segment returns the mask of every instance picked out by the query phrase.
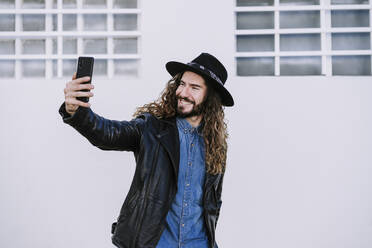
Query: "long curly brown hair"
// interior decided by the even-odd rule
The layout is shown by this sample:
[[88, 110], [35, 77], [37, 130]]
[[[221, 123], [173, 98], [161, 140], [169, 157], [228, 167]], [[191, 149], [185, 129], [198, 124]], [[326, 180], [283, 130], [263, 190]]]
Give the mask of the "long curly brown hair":
[[[222, 106], [220, 97], [214, 89], [208, 85], [207, 81], [207, 96], [205, 100], [202, 104], [202, 113], [202, 130], [205, 146], [205, 157], [207, 172], [211, 174], [225, 173], [226, 164], [227, 146], [226, 141], [228, 137], [227, 126], [224, 117], [224, 107]], [[177, 115], [177, 102], [176, 91], [180, 83], [183, 73], [179, 73], [169, 80], [165, 88], [158, 99], [156, 101], [149, 103], [137, 108], [133, 116], [136, 117], [144, 113], [149, 113], [160, 119], [172, 117]]]

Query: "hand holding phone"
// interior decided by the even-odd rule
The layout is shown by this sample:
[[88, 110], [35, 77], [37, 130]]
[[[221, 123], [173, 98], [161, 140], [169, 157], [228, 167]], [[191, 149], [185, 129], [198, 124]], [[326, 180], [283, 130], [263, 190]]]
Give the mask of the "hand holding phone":
[[91, 79], [93, 68], [93, 63], [94, 59], [91, 57], [79, 57], [77, 68], [77, 72], [73, 74], [72, 81], [67, 83], [64, 90], [65, 98], [65, 109], [70, 115], [74, 115], [79, 106], [84, 107], [90, 107], [89, 98], [93, 96], [93, 93], [89, 91], [95, 87], [91, 83]]

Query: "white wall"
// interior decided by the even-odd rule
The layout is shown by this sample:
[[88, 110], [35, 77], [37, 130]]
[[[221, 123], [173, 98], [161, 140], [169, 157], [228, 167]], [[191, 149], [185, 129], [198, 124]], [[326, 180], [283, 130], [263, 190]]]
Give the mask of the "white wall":
[[[137, 106], [157, 98], [169, 77], [164, 66], [168, 60], [189, 61], [204, 51], [214, 54], [226, 64], [230, 75], [226, 85], [234, 97], [236, 105], [226, 110], [230, 133], [227, 171], [223, 192], [223, 205], [217, 231], [217, 240], [220, 247], [285, 248], [356, 248], [368, 248], [372, 246], [372, 154], [372, 134], [370, 130], [372, 106], [370, 77], [253, 77], [239, 78], [234, 76], [234, 30], [233, 1], [167, 1], [142, 1], [142, 73], [139, 79], [106, 80], [94, 77], [95, 95], [91, 100], [93, 111], [110, 119], [129, 119]], [[57, 111], [64, 99], [63, 89], [67, 80], [34, 80], [1, 80], [0, 85], [1, 120], [0, 125], [0, 246], [9, 248], [34, 247], [42, 248], [113, 247], [110, 240], [111, 223], [116, 219], [134, 174], [134, 159], [131, 153], [102, 151], [94, 147], [73, 129], [63, 123]]]

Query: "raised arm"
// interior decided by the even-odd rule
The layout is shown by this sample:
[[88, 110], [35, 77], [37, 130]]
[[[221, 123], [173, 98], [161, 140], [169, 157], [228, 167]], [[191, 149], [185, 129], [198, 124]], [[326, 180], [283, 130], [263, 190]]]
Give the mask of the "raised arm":
[[145, 116], [139, 117], [130, 121], [123, 121], [111, 120], [104, 118], [93, 112], [90, 108], [90, 104], [77, 100], [76, 97], [89, 97], [93, 96], [93, 93], [80, 91], [83, 89], [94, 89], [93, 85], [89, 84], [81, 84], [90, 78], [84, 78], [76, 79], [76, 75], [74, 74], [72, 81], [68, 82], [64, 90], [65, 96], [65, 101], [59, 109], [59, 112], [62, 117], [64, 122], [70, 125], [85, 137], [95, 146], [103, 150], [116, 150], [135, 151], [139, 144], [144, 126], [146, 117]]
[[143, 128], [145, 128], [146, 116], [141, 116], [130, 121], [124, 121], [110, 120], [100, 116], [92, 111], [91, 108], [79, 107], [73, 116], [68, 114], [65, 109], [65, 102], [60, 106], [59, 112], [62, 117], [64, 122], [68, 124], [78, 131], [82, 135], [87, 138], [90, 143], [103, 150], [109, 150], [134, 151], [138, 148], [142, 133]]

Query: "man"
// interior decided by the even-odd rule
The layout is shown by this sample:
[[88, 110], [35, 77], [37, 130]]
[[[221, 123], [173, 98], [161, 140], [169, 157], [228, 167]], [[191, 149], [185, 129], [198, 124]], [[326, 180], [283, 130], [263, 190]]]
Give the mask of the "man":
[[96, 114], [89, 108], [91, 104], [78, 101], [75, 97], [91, 97], [94, 93], [79, 91], [83, 89], [93, 89], [93, 85], [80, 83], [89, 81], [89, 78], [76, 79], [74, 75], [72, 82], [66, 83], [65, 100], [59, 110], [64, 122], [72, 126], [94, 145], [103, 150], [117, 150], [134, 152], [136, 167], [134, 178], [117, 220], [112, 227], [112, 241], [119, 248], [155, 248], [181, 247], [216, 248], [215, 231], [222, 202], [221, 197], [222, 185], [225, 169], [227, 146], [226, 140], [227, 134], [223, 106], [234, 106], [233, 98], [224, 86], [227, 78], [227, 70], [213, 55], [203, 53], [188, 64], [172, 61], [167, 63], [166, 68], [173, 77], [168, 83], [161, 97], [156, 101], [138, 108], [132, 121], [118, 121], [106, 119]]

